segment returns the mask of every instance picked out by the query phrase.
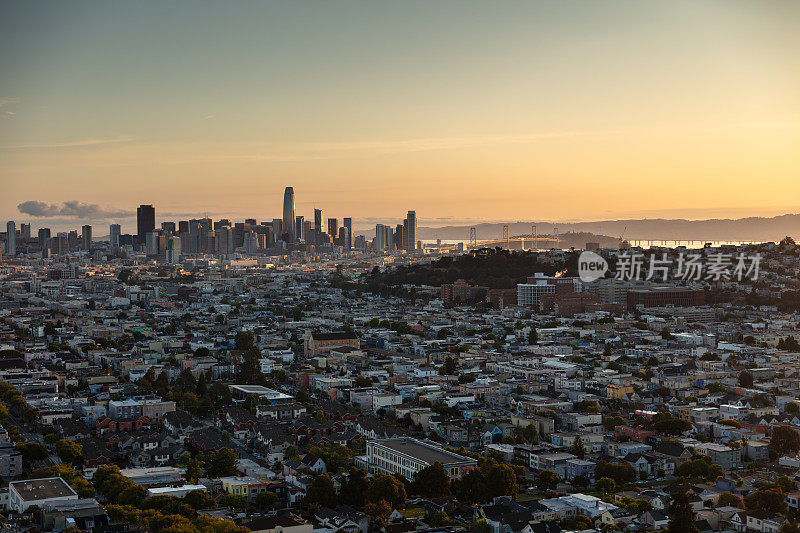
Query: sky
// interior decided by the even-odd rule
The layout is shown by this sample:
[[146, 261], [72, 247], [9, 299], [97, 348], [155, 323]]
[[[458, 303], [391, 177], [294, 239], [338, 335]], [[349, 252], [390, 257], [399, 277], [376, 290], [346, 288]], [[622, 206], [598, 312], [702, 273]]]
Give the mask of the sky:
[[315, 206], [333, 217], [353, 217], [358, 225], [401, 220], [413, 208], [421, 225], [433, 226], [484, 221], [550, 220], [565, 221], [655, 217], [715, 218], [800, 213], [800, 1], [692, 1], [393, 1], [214, 2], [173, 0], [132, 2], [51, 2], [5, 1], [0, 4], [0, 219], [56, 227], [122, 222], [125, 231], [135, 229], [134, 210], [139, 203], [155, 204], [158, 221], [203, 216], [269, 220], [280, 216], [284, 186], [294, 186], [298, 214], [311, 216]]

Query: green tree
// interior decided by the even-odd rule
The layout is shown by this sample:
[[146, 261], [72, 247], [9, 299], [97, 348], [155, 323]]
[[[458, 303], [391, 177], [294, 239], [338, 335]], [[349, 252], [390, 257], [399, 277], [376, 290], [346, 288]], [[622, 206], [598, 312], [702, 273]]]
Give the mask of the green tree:
[[244, 510], [247, 506], [247, 500], [244, 495], [224, 494], [219, 500], [219, 506], [229, 508], [233, 510]]
[[214, 509], [217, 505], [216, 500], [206, 492], [202, 490], [193, 490], [186, 494], [182, 502], [196, 510], [205, 509]]
[[772, 431], [771, 438], [769, 446], [770, 454], [774, 459], [789, 454], [796, 454], [800, 449], [800, 436], [795, 429], [788, 425], [776, 426]]
[[315, 477], [306, 494], [303, 503], [309, 505], [314, 504], [324, 507], [333, 507], [336, 505], [337, 497], [333, 482], [327, 474], [323, 474]]
[[531, 326], [530, 329], [528, 336], [528, 343], [529, 345], [533, 345], [538, 343], [538, 334], [535, 327]]
[[42, 444], [29, 442], [19, 443], [14, 447], [21, 453], [24, 461], [28, 462], [33, 461], [40, 461], [46, 459], [48, 456], [47, 450]]
[[694, 513], [689, 496], [689, 486], [684, 482], [676, 491], [671, 494], [671, 502], [668, 508], [669, 523], [667, 529], [668, 533], [699, 533], [699, 529], [696, 524]]
[[480, 519], [468, 525], [467, 531], [470, 533], [491, 533], [491, 527], [485, 519]]
[[392, 510], [388, 502], [384, 500], [379, 500], [381, 501], [367, 503], [365, 507], [365, 513], [369, 518], [370, 531], [375, 531], [386, 525], [391, 514]]
[[393, 476], [387, 475], [375, 475], [372, 479], [367, 490], [366, 497], [369, 502], [377, 503], [384, 499], [393, 509], [400, 509], [404, 507], [407, 498], [405, 488], [402, 482]]
[[617, 485], [628, 483], [632, 483], [638, 479], [637, 472], [629, 463], [609, 463], [601, 461], [596, 464], [595, 473], [596, 477], [601, 478], [605, 477], [614, 480]]
[[501, 463], [491, 463], [483, 467], [488, 494], [490, 498], [507, 495], [512, 496], [516, 496], [518, 492], [518, 487], [516, 474], [513, 468], [509, 465]]
[[569, 452], [579, 458], [583, 459], [586, 454], [586, 448], [580, 436], [576, 436], [572, 445], [569, 450]]
[[451, 523], [450, 517], [446, 513], [442, 511], [433, 511], [433, 512], [426, 514], [423, 520], [428, 526], [433, 528], [446, 526]]
[[783, 492], [787, 494], [796, 490], [797, 486], [796, 482], [787, 476], [783, 475], [776, 479], [776, 484], [780, 487]]
[[63, 462], [68, 463], [76, 463], [82, 459], [83, 453], [83, 446], [80, 444], [68, 439], [61, 439], [56, 442], [56, 453]]
[[471, 469], [462, 476], [460, 480], [453, 482], [452, 487], [454, 493], [459, 501], [475, 504], [484, 503], [489, 501], [489, 493], [488, 488], [484, 474], [480, 469]]
[[744, 504], [742, 500], [739, 496], [729, 492], [725, 492], [717, 499], [716, 507], [724, 507], [729, 506], [739, 508], [744, 508]]
[[236, 333], [234, 341], [235, 349], [238, 350], [250, 351], [254, 349], [254, 343], [255, 339], [252, 331], [240, 331]]
[[255, 503], [257, 507], [263, 510], [267, 509], [274, 505], [278, 501], [278, 497], [274, 492], [265, 491], [260, 493], [256, 496]]
[[749, 511], [762, 510], [775, 514], [779, 514], [785, 512], [786, 508], [786, 499], [784, 494], [778, 486], [773, 488], [768, 488], [753, 492], [745, 496], [744, 500], [745, 506]]
[[454, 375], [457, 367], [457, 362], [452, 356], [446, 356], [444, 363], [439, 369], [439, 374], [444, 375]]
[[752, 373], [744, 369], [738, 376], [738, 382], [741, 387], [748, 388], [752, 387], [754, 380]]
[[416, 494], [426, 498], [436, 498], [448, 496], [450, 491], [450, 483], [449, 478], [443, 466], [440, 462], [435, 462], [434, 464], [424, 468], [417, 473], [412, 484], [412, 491]]
[[561, 481], [560, 477], [554, 472], [550, 470], [545, 470], [540, 472], [536, 478], [536, 483], [538, 488], [543, 491], [554, 490]]
[[614, 480], [610, 478], [606, 477], [600, 477], [595, 483], [595, 489], [599, 491], [604, 495], [609, 494], [614, 492], [616, 488], [616, 484]]
[[616, 426], [624, 426], [628, 423], [622, 417], [618, 416], [610, 416], [608, 417], [604, 417], [603, 422], [604, 427], [609, 431], [614, 430]]
[[366, 494], [368, 487], [368, 483], [365, 470], [351, 467], [346, 479], [342, 484], [339, 497], [344, 504], [359, 508], [364, 507], [366, 500]]
[[237, 454], [232, 448], [225, 448], [217, 452], [212, 452], [206, 462], [206, 477], [215, 478], [236, 475], [237, 471]]

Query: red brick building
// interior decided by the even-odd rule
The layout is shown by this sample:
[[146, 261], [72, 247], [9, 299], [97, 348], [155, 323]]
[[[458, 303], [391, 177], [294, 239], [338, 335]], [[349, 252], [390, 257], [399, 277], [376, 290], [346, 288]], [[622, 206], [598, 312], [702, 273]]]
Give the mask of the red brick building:
[[508, 306], [517, 305], [517, 296], [518, 292], [517, 288], [512, 288], [510, 289], [491, 289], [487, 291], [486, 300], [489, 303], [494, 307], [499, 308], [503, 308]]
[[358, 337], [353, 332], [335, 332], [331, 333], [310, 333], [306, 335], [305, 342], [305, 355], [310, 356], [315, 356], [328, 351], [334, 348], [349, 346], [360, 348], [360, 343]]
[[683, 288], [654, 288], [645, 290], [632, 290], [627, 293], [627, 306], [629, 310], [633, 310], [640, 306], [647, 308], [654, 307], [692, 307], [705, 305], [705, 294], [703, 290], [698, 290]]
[[477, 297], [488, 289], [485, 287], [470, 285], [463, 279], [457, 279], [454, 283], [441, 285], [440, 290], [440, 296], [443, 302], [447, 305], [458, 302], [466, 302]]

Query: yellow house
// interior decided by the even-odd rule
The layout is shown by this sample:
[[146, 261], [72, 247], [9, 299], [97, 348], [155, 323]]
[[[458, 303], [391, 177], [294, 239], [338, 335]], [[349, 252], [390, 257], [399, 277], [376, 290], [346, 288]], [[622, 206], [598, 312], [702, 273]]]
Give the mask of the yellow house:
[[249, 476], [230, 476], [220, 478], [223, 491], [228, 494], [244, 496], [249, 501], [253, 501], [258, 493], [270, 491], [270, 482]]
[[623, 384], [611, 384], [607, 385], [606, 390], [606, 394], [607, 398], [614, 399], [623, 399], [626, 395], [635, 393], [633, 386], [630, 382], [626, 382]]

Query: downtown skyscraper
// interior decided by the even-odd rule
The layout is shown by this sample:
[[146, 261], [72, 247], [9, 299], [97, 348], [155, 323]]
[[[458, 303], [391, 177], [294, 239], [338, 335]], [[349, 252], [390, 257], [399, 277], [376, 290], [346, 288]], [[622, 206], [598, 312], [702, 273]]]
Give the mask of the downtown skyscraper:
[[282, 227], [284, 239], [289, 242], [295, 242], [295, 225], [296, 221], [295, 208], [295, 201], [293, 187], [286, 187], [284, 195]]
[[146, 245], [147, 234], [151, 232], [155, 229], [155, 208], [151, 205], [140, 205], [137, 209], [137, 239], [140, 246]]
[[415, 250], [417, 246], [417, 219], [415, 211], [408, 211], [406, 219], [404, 220], [403, 231], [403, 240], [404, 248], [411, 251]]

